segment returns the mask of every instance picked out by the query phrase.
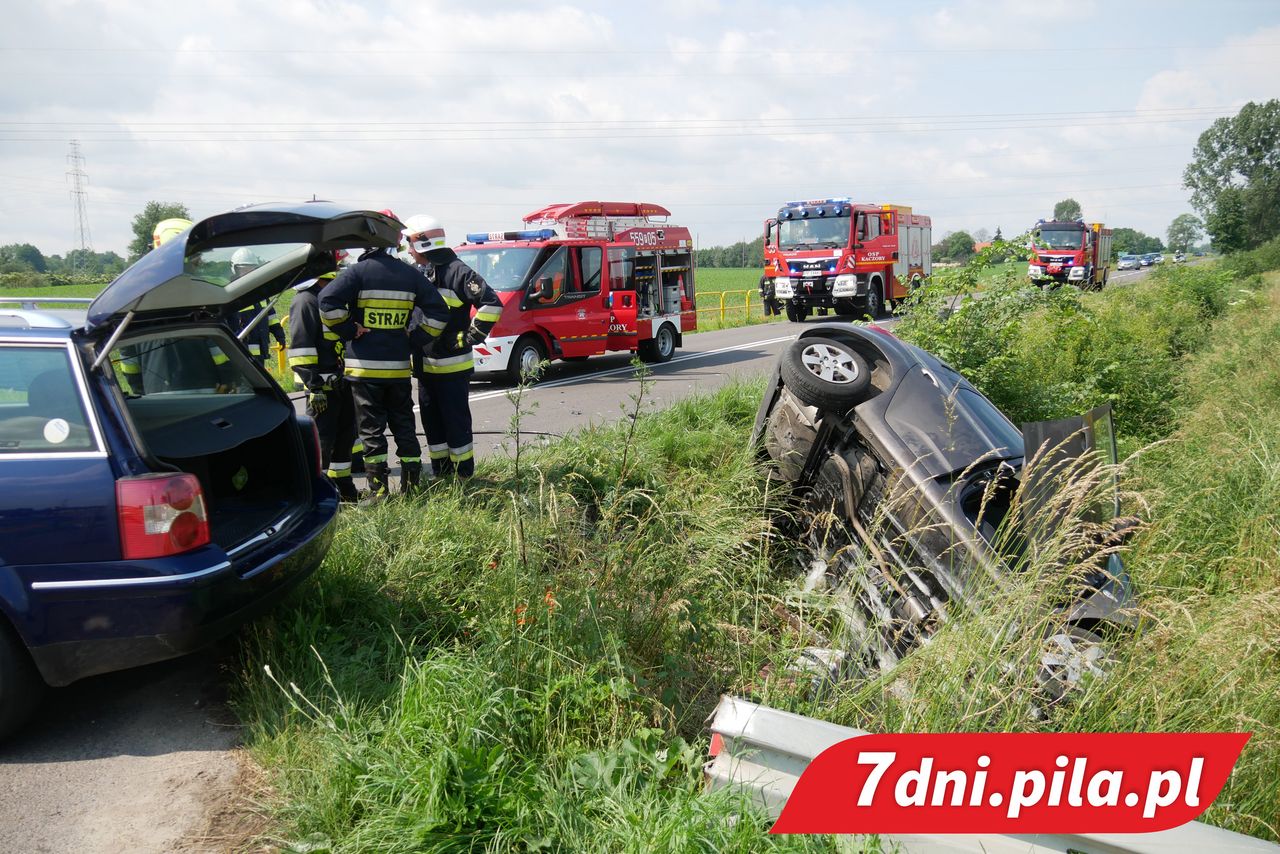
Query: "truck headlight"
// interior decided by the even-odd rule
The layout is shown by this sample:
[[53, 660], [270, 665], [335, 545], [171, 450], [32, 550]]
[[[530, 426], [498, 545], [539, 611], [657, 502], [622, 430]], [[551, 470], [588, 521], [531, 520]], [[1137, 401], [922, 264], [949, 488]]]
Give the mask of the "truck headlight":
[[1085, 267], [1081, 266], [1073, 266], [1070, 271], [1069, 275], [1069, 279], [1083, 279], [1085, 274]]
[[1032, 278], [1040, 278], [1043, 274], [1043, 267], [1036, 265], [1029, 265], [1028, 275]]
[[845, 274], [835, 277], [832, 288], [832, 296], [836, 298], [852, 297], [856, 295], [857, 287], [857, 279], [856, 275], [850, 274]]

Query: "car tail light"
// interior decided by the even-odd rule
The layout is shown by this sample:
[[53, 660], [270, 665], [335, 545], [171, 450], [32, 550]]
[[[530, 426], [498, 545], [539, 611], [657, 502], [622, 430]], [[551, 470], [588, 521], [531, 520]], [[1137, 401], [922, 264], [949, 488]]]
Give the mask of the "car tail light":
[[167, 556], [185, 552], [211, 542], [208, 519], [200, 483], [193, 474], [155, 474], [120, 479], [115, 483], [122, 553], [124, 559], [133, 560]]

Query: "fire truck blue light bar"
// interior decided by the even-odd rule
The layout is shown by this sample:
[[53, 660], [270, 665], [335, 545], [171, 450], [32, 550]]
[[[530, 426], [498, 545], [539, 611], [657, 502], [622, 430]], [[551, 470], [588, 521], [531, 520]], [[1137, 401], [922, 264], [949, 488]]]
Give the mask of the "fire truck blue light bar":
[[494, 241], [541, 240], [546, 240], [555, 236], [555, 229], [546, 228], [542, 229], [501, 232], [475, 233], [467, 233], [465, 239], [467, 243], [483, 243]]

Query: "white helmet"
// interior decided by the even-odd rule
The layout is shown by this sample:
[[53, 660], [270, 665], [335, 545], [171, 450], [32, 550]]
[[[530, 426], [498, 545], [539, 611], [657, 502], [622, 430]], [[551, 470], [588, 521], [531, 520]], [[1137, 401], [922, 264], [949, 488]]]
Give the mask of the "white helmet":
[[419, 253], [425, 253], [436, 249], [447, 248], [444, 226], [435, 218], [424, 214], [420, 214], [409, 217], [404, 221], [405, 227], [402, 232], [407, 241], [410, 248]]
[[231, 263], [233, 274], [238, 277], [262, 265], [264, 260], [248, 247], [241, 247], [234, 252], [231, 259]]

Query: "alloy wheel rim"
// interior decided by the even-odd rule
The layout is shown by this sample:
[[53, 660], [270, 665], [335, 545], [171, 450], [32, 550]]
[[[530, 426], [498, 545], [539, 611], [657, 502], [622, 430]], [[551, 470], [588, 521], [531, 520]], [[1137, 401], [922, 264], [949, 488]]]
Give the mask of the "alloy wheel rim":
[[814, 343], [805, 347], [801, 354], [801, 360], [807, 370], [819, 378], [830, 383], [842, 385], [854, 382], [859, 376], [859, 369], [851, 354], [830, 345]]

